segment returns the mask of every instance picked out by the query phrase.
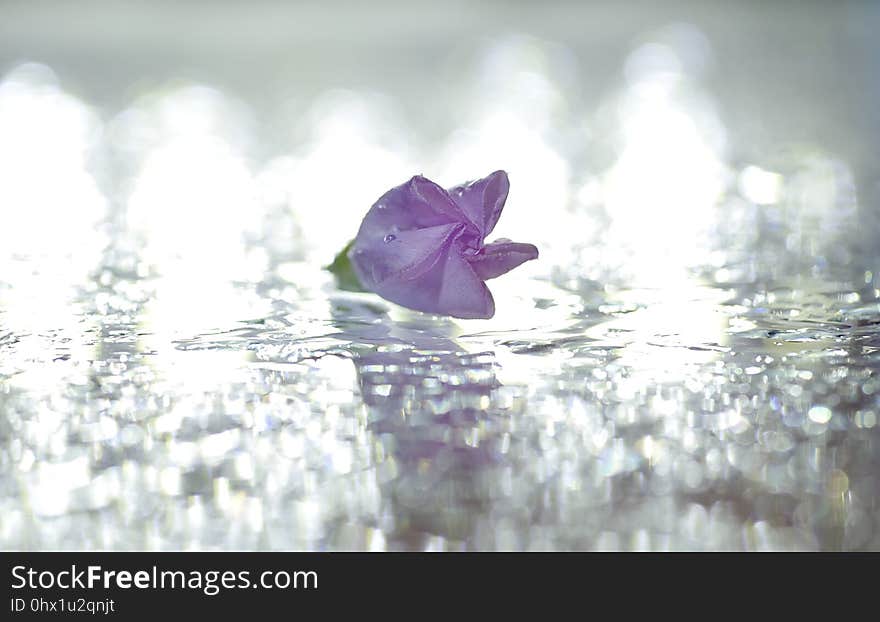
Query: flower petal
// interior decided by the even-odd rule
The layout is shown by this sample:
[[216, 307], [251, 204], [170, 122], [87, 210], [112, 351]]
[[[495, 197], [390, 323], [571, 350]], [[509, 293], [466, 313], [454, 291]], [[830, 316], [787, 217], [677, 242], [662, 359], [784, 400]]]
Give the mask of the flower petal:
[[376, 293], [388, 300], [409, 308], [430, 313], [448, 315], [461, 318], [488, 318], [494, 315], [494, 301], [488, 289], [461, 254], [451, 238], [442, 248], [436, 262], [413, 276], [402, 271], [388, 276], [383, 280], [370, 286]]
[[485, 178], [450, 188], [449, 194], [461, 209], [478, 228], [483, 237], [491, 233], [501, 214], [509, 192], [509, 180], [505, 171], [500, 170], [492, 173]]
[[462, 211], [443, 188], [422, 176], [415, 176], [406, 182], [386, 192], [371, 208], [363, 220], [357, 238], [365, 237], [382, 239], [389, 234], [394, 234], [402, 230], [417, 229], [439, 225], [467, 221]]
[[403, 230], [396, 233], [384, 233], [385, 229], [377, 230], [378, 235], [359, 234], [349, 252], [349, 256], [356, 275], [363, 286], [374, 291], [384, 281], [390, 278], [405, 280], [415, 279], [435, 264], [450, 245], [452, 240], [465, 226], [459, 223], [448, 223], [420, 229]]
[[438, 299], [439, 307], [452, 316], [462, 318], [485, 319], [493, 317], [495, 313], [495, 306], [494, 299], [490, 291], [483, 281], [478, 277], [468, 262], [459, 253], [451, 252], [447, 257], [442, 280], [442, 285]]
[[475, 224], [452, 198], [446, 190], [434, 182], [418, 174], [408, 182], [407, 190], [410, 196], [406, 197], [410, 204], [411, 209], [419, 209], [426, 206], [436, 214], [440, 214], [449, 222], [461, 222], [471, 224]]
[[469, 263], [479, 278], [485, 280], [497, 277], [506, 273], [527, 261], [538, 258], [538, 250], [534, 245], [526, 243], [517, 243], [505, 239], [501, 239], [484, 246], [478, 254], [466, 257]]

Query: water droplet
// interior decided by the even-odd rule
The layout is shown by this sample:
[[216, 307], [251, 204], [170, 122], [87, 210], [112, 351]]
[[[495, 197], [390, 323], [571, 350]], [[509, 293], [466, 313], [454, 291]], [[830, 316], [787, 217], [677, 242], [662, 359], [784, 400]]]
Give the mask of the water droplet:
[[389, 243], [396, 239], [396, 236], [393, 234], [389, 234], [384, 237], [384, 241], [385, 243]]

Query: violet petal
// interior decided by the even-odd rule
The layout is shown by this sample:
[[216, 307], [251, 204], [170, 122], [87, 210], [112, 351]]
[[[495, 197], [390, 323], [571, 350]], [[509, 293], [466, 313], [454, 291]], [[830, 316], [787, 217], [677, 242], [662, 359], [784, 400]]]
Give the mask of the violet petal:
[[508, 240], [499, 240], [484, 246], [480, 252], [467, 258], [471, 266], [478, 277], [484, 280], [495, 278], [506, 273], [527, 261], [538, 258], [538, 250], [533, 244], [512, 242]]
[[486, 285], [475, 273], [469, 264], [451, 244], [443, 249], [435, 263], [414, 278], [406, 278], [400, 274], [390, 276], [371, 288], [383, 298], [410, 308], [423, 312], [440, 314], [463, 318], [488, 318], [494, 316], [494, 300]]
[[449, 223], [418, 229], [413, 229], [384, 234], [380, 232], [381, 237], [365, 239], [359, 238], [356, 244], [353, 266], [360, 281], [366, 288], [375, 291], [388, 278], [407, 280], [417, 279], [420, 275], [435, 264], [448, 249], [452, 238], [463, 229], [463, 225], [456, 223]]
[[496, 171], [484, 178], [451, 188], [449, 194], [471, 221], [475, 223], [484, 238], [489, 235], [494, 228], [501, 214], [509, 192], [509, 180], [505, 171]]

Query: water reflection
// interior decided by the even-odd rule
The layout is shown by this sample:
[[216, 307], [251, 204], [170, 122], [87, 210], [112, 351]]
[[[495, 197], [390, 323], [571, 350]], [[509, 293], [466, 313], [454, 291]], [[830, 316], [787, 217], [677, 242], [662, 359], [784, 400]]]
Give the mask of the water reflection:
[[[355, 89], [319, 89], [298, 118], [267, 118], [219, 87], [184, 82], [157, 87], [101, 121], [89, 105], [65, 92], [47, 67], [24, 64], [0, 81], [0, 171], [0, 207], [7, 226], [0, 228], [0, 540], [5, 548], [212, 549], [748, 549], [876, 549], [880, 328], [876, 213], [857, 184], [856, 164], [820, 145], [787, 146], [744, 160], [730, 144], [737, 133], [708, 85], [716, 56], [706, 36], [693, 26], [681, 24], [646, 34], [618, 59], [615, 85], [590, 102], [578, 99], [584, 72], [569, 49], [530, 37], [501, 37], [476, 50], [455, 74], [445, 103], [456, 122], [437, 144], [397, 98]], [[543, 260], [492, 285], [499, 311], [492, 321], [454, 321], [405, 311], [368, 294], [340, 292], [321, 266], [349, 239], [365, 209], [384, 189], [418, 171], [454, 183], [481, 173], [489, 162], [510, 171], [513, 192], [498, 234], [539, 242]]]
[[[350, 343], [364, 344], [352, 352], [360, 390], [366, 409], [367, 430], [375, 439], [375, 460], [382, 473], [380, 486], [390, 517], [385, 519], [387, 537], [396, 542], [407, 542], [420, 548], [441, 546], [446, 540], [461, 541], [473, 530], [475, 518], [487, 509], [487, 494], [495, 494], [484, 480], [487, 469], [496, 468], [503, 460], [509, 440], [506, 412], [490, 408], [493, 390], [498, 388], [494, 373], [494, 358], [491, 352], [468, 352], [445, 334], [451, 328], [414, 318], [412, 320], [350, 328], [336, 337]], [[434, 534], [434, 539], [426, 539], [424, 534]]]

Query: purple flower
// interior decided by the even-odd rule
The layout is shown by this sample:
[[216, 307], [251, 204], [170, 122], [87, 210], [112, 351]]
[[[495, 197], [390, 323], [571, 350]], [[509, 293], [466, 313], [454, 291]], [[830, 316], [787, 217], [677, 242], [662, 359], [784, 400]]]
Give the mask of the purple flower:
[[386, 193], [370, 208], [348, 254], [356, 275], [364, 287], [395, 303], [420, 311], [463, 318], [491, 318], [495, 312], [494, 299], [484, 281], [502, 275], [526, 261], [539, 257], [535, 245], [500, 239], [486, 245], [485, 239], [498, 221], [509, 191], [508, 177], [504, 171], [497, 171], [484, 178], [446, 190], [420, 175]]

